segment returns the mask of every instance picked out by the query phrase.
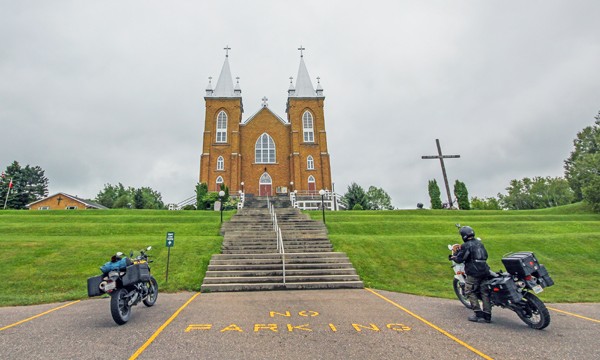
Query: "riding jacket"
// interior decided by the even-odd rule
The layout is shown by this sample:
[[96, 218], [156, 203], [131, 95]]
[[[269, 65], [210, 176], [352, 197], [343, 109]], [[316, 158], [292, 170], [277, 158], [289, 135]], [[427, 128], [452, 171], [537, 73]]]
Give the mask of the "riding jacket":
[[466, 240], [457, 254], [454, 259], [455, 262], [465, 264], [465, 273], [470, 276], [479, 277], [483, 277], [489, 274], [490, 269], [486, 262], [488, 255], [486, 250], [481, 240], [474, 238]]

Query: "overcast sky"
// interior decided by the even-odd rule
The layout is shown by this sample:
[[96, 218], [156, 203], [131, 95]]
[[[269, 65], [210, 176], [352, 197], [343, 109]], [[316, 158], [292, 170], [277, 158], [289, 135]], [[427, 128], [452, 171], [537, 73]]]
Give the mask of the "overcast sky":
[[239, 76], [246, 119], [260, 109], [262, 96], [268, 97], [270, 109], [284, 119], [289, 77], [298, 75], [299, 46], [303, 44], [306, 65], [314, 84], [319, 76], [325, 95], [325, 118], [335, 191], [344, 194], [352, 181], [366, 189], [372, 185], [388, 191], [396, 208], [414, 208], [419, 201], [429, 206], [427, 181], [436, 178], [446, 200], [439, 160], [422, 160], [421, 155], [435, 155], [437, 137], [445, 154], [459, 154], [462, 158], [445, 161], [450, 184], [458, 179], [466, 183], [470, 196], [487, 197], [503, 193], [511, 180], [537, 176], [563, 176], [563, 161], [570, 155], [577, 132], [593, 123], [600, 106], [600, 1], [532, 1], [346, 1], [54, 1], [0, 0], [0, 170], [14, 161], [44, 168], [49, 181], [49, 193], [63, 192], [93, 199], [106, 183], [137, 187], [148, 186], [160, 192], [165, 203], [176, 203], [193, 195], [198, 178], [204, 123], [205, 91], [209, 75], [217, 79], [225, 58], [224, 46], [229, 45], [232, 76]]

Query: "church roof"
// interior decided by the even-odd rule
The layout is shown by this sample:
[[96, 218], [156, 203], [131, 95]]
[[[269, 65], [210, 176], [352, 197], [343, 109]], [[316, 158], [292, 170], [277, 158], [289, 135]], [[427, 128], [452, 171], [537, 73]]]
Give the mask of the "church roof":
[[[239, 97], [239, 94], [236, 94], [234, 90], [233, 80], [231, 74], [228, 58], [227, 54], [216, 85], [211, 97]], [[239, 90], [239, 83], [236, 85], [236, 89]]]
[[290, 96], [297, 97], [317, 97], [317, 94], [310, 79], [304, 60], [302, 55], [300, 59], [300, 64], [296, 80], [296, 84], [294, 94]]
[[276, 114], [267, 107], [269, 106], [262, 106], [257, 112], [242, 123], [242, 125], [248, 124], [250, 122], [261, 112], [266, 110], [282, 123], [282, 124], [286, 125], [290, 124], [288, 122]]

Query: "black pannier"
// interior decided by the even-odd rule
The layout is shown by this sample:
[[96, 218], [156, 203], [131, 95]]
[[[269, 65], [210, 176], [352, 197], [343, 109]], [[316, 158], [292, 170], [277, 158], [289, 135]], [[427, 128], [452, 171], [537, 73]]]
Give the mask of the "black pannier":
[[506, 271], [512, 275], [516, 275], [519, 279], [523, 279], [527, 276], [531, 275], [535, 276], [535, 273], [539, 270], [540, 266], [536, 257], [532, 252], [518, 252], [516, 253], [512, 253], [507, 255], [502, 258], [502, 262], [506, 269]]
[[88, 278], [87, 282], [88, 290], [88, 295], [89, 297], [98, 296], [102, 294], [101, 290], [99, 288], [100, 283], [103, 281], [103, 276], [94, 276], [96, 277], [92, 277]]
[[487, 282], [487, 287], [490, 293], [490, 297], [492, 298], [492, 301], [498, 304], [515, 303], [521, 301], [522, 297], [521, 293], [517, 290], [517, 286], [511, 277], [498, 277], [492, 279]]
[[137, 264], [127, 266], [125, 275], [122, 277], [123, 286], [127, 286], [135, 283], [141, 281], [145, 282], [150, 280], [150, 276], [149, 267], [147, 263], [143, 263]]
[[538, 271], [533, 275], [538, 278], [538, 282], [543, 288], [554, 285], [554, 281], [552, 279], [549, 275], [547, 270], [543, 264], [541, 264], [540, 263]]

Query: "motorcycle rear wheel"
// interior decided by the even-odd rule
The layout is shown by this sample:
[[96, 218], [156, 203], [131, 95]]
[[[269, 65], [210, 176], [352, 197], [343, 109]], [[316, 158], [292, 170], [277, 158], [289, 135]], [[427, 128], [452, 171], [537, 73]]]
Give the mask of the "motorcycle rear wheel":
[[456, 295], [459, 300], [466, 308], [470, 309], [472, 308], [470, 302], [464, 292], [464, 284], [461, 284], [458, 279], [454, 278], [453, 283], [453, 288]]
[[111, 314], [113, 319], [118, 325], [122, 325], [126, 323], [129, 319], [131, 315], [131, 306], [128, 305], [128, 300], [126, 296], [128, 292], [125, 288], [120, 288], [111, 294], [111, 304], [110, 302], [111, 310]]
[[154, 277], [151, 276], [150, 279], [145, 285], [148, 289], [148, 293], [147, 297], [143, 300], [143, 303], [148, 307], [150, 307], [154, 305], [157, 299], [158, 295], [158, 286], [157, 282]]
[[516, 310], [516, 312], [520, 319], [527, 324], [531, 328], [540, 330], [546, 328], [550, 323], [550, 315], [548, 310], [545, 305], [538, 297], [531, 293], [526, 293], [522, 301], [525, 304], [521, 308]]

